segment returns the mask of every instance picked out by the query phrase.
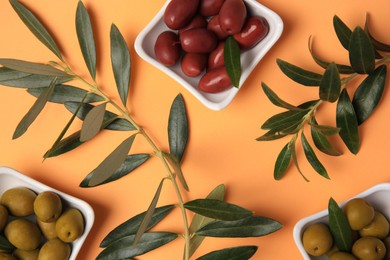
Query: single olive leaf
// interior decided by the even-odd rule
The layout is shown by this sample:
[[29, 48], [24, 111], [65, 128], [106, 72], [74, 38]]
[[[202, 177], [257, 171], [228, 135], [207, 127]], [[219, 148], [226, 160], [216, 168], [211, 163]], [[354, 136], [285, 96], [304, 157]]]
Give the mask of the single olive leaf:
[[141, 255], [160, 247], [176, 239], [178, 236], [177, 234], [168, 232], [150, 232], [144, 234], [136, 246], [131, 246], [134, 240], [135, 235], [126, 236], [112, 243], [99, 254], [96, 259], [99, 260], [126, 259], [130, 259], [133, 257]]
[[209, 253], [198, 258], [196, 259], [199, 260], [213, 260], [217, 259], [232, 260], [237, 260], [250, 259], [256, 252], [258, 248], [257, 246], [241, 246], [237, 247], [227, 248], [225, 249], [213, 251]]
[[290, 142], [291, 156], [294, 164], [300, 174], [306, 182], [309, 182], [309, 179], [307, 179], [301, 170], [301, 169], [298, 162], [296, 151], [296, 142], [294, 141], [292, 142]]
[[69, 77], [69, 75], [63, 71], [57, 69], [49, 65], [37, 63], [26, 61], [21, 60], [13, 59], [0, 58], [0, 65], [2, 65], [7, 68], [31, 74], [46, 75], [46, 76], [59, 77]]
[[291, 149], [289, 143], [287, 143], [283, 148], [279, 154], [275, 163], [274, 170], [274, 179], [276, 180], [280, 180], [284, 175], [290, 163], [291, 159]]
[[257, 138], [256, 137], [256, 141], [271, 141], [279, 139], [284, 137], [288, 135], [287, 134], [278, 132], [273, 130], [270, 130], [263, 135]]
[[119, 94], [121, 99], [122, 103], [126, 106], [130, 81], [131, 69], [131, 59], [129, 50], [125, 40], [116, 25], [112, 24], [110, 32], [111, 59], [114, 76]]
[[259, 216], [253, 216], [234, 221], [226, 221], [218, 220], [210, 223], [204, 226], [195, 232], [197, 235], [211, 237], [257, 237], [267, 235], [276, 231], [283, 227], [281, 224], [273, 219]]
[[303, 132], [301, 134], [301, 140], [305, 155], [308, 161], [311, 165], [315, 171], [325, 178], [330, 179], [328, 175], [326, 170], [317, 157], [315, 153], [309, 143]]
[[93, 79], [97, 78], [96, 77], [96, 50], [94, 36], [92, 26], [88, 12], [85, 7], [81, 0], [79, 1], [76, 12], [76, 30], [79, 43], [85, 62], [90, 73]]
[[22, 119], [16, 128], [12, 138], [14, 139], [18, 138], [24, 134], [30, 126], [35, 120], [41, 112], [45, 106], [47, 102], [54, 90], [55, 86], [56, 78], [54, 78], [50, 85], [50, 87], [44, 92], [39, 96], [33, 105]]
[[368, 23], [368, 19], [366, 19], [365, 30], [369, 37], [374, 47], [377, 51], [390, 52], [390, 45], [382, 42], [378, 40], [373, 36], [369, 30]]
[[262, 82], [261, 85], [263, 90], [270, 101], [275, 105], [279, 107], [285, 108], [289, 110], [303, 110], [299, 108], [284, 101], [279, 97], [278, 97], [276, 93], [269, 88], [266, 84]]
[[[316, 121], [313, 117], [311, 124], [310, 122], [311, 130], [311, 135], [314, 143], [318, 150], [328, 155], [335, 156], [340, 156], [341, 154], [330, 142], [327, 138], [326, 136]], [[340, 129], [336, 128], [337, 129], [337, 133], [339, 133]]]
[[[105, 248], [114, 242], [120, 239], [131, 235], [135, 235], [140, 225], [146, 214], [146, 211], [133, 217], [122, 223], [112, 230], [103, 240], [100, 245], [100, 247]], [[151, 229], [161, 221], [174, 209], [175, 205], [168, 205], [161, 207], [157, 207], [154, 212], [147, 228], [147, 230]]]
[[341, 129], [339, 134], [341, 138], [348, 148], [353, 154], [357, 154], [360, 146], [360, 141], [358, 131], [358, 121], [354, 109], [347, 92], [345, 88], [341, 94], [337, 104], [336, 113], [336, 126]]
[[357, 26], [352, 33], [350, 42], [349, 47], [349, 59], [352, 67], [357, 73], [362, 74], [368, 74], [374, 71], [375, 67], [375, 53], [374, 48], [369, 37], [365, 31], [361, 27]]
[[100, 131], [104, 118], [107, 103], [101, 103], [89, 111], [84, 120], [82, 126], [80, 136], [80, 141], [84, 142], [89, 140], [96, 136]]
[[183, 173], [181, 168], [180, 163], [175, 156], [172, 156], [171, 154], [163, 152], [164, 157], [166, 158], [168, 162], [172, 167], [180, 182], [183, 186], [186, 191], [189, 191], [189, 187]]
[[352, 103], [357, 116], [358, 124], [361, 125], [373, 112], [382, 98], [385, 86], [387, 74], [387, 70], [386, 65], [381, 65], [371, 74], [367, 76], [364, 80], [359, 86], [355, 92], [353, 98]]
[[338, 134], [340, 132], [340, 128], [335, 127], [331, 126], [323, 125], [318, 125], [318, 123], [316, 123], [310, 122], [309, 125], [317, 130], [317, 131], [326, 136], [330, 136]]
[[224, 62], [226, 70], [232, 83], [234, 87], [238, 88], [240, 83], [241, 71], [240, 50], [240, 48], [236, 40], [231, 36], [229, 36], [226, 40], [224, 46]]
[[351, 252], [352, 247], [353, 243], [352, 235], [352, 231], [350, 226], [348, 220], [343, 211], [338, 205], [336, 201], [330, 197], [328, 206], [329, 220], [329, 224], [330, 230], [333, 236], [335, 244], [340, 251]]
[[294, 65], [280, 59], [277, 59], [277, 64], [284, 74], [294, 81], [302, 85], [307, 86], [319, 86], [321, 81], [322, 75], [317, 73], [306, 70]]
[[339, 40], [343, 47], [347, 50], [349, 49], [350, 39], [351, 39], [352, 31], [336, 14], [333, 18], [333, 23], [334, 29]]
[[42, 24], [30, 10], [23, 5], [17, 0], [10, 0], [11, 5], [20, 18], [29, 29], [37, 38], [39, 40], [49, 49], [61, 60], [63, 60], [61, 53], [58, 47], [53, 38]]
[[274, 130], [279, 127], [282, 126], [282, 128], [284, 128], [283, 126], [287, 124], [290, 125], [290, 124], [300, 122], [304, 116], [306, 116], [309, 111], [310, 110], [300, 110], [298, 111], [292, 110], [284, 112], [280, 113], [279, 113], [271, 117], [265, 121], [261, 127], [262, 129], [269, 130]]
[[168, 137], [169, 143], [170, 153], [176, 157], [179, 163], [181, 162], [183, 155], [185, 151], [188, 140], [189, 133], [188, 126], [188, 121], [185, 104], [182, 94], [178, 94], [174, 100], [171, 107], [169, 116], [168, 125]]
[[319, 92], [320, 99], [325, 101], [332, 102], [336, 102], [340, 94], [341, 86], [341, 81], [339, 72], [335, 63], [330, 63], [326, 69], [320, 83]]

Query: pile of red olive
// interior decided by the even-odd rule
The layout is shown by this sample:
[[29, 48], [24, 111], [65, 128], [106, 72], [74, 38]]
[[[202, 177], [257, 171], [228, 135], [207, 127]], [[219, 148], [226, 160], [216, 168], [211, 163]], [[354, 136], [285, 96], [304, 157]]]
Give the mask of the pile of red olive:
[[173, 66], [181, 60], [181, 68], [184, 74], [190, 77], [198, 77], [206, 68], [206, 72], [201, 78], [197, 87], [201, 91], [209, 93], [217, 93], [233, 87], [224, 65], [224, 43], [228, 36], [232, 36], [238, 43], [242, 51], [252, 48], [262, 40], [268, 33], [269, 29], [269, 25], [267, 21], [264, 17], [254, 16], [249, 16], [247, 8], [243, 0], [173, 0], [167, 5], [163, 19], [169, 30], [162, 32], [157, 38], [154, 49], [157, 60], [165, 66]]

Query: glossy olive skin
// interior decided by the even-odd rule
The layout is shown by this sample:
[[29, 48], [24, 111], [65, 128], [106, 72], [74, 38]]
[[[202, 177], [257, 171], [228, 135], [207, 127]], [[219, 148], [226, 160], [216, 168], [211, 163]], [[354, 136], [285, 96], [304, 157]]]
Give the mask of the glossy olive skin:
[[207, 54], [191, 53], [186, 53], [183, 58], [181, 62], [181, 68], [184, 74], [190, 77], [195, 77], [201, 74], [206, 67], [207, 63], [208, 56]]
[[223, 66], [224, 66], [224, 43], [222, 40], [218, 45], [216, 49], [212, 52], [210, 54], [208, 58], [208, 64], [207, 69], [210, 70]]
[[181, 45], [184, 51], [191, 53], [210, 53], [216, 48], [217, 44], [217, 39], [216, 35], [212, 32], [204, 28], [198, 28], [194, 29], [187, 30], [181, 33], [180, 38]]
[[207, 71], [200, 80], [198, 84], [198, 89], [201, 91], [208, 93], [218, 93], [228, 89], [232, 87], [232, 84], [226, 70], [224, 66], [211, 70]]
[[199, 4], [199, 0], [172, 0], [168, 5], [164, 13], [163, 19], [165, 23], [170, 29], [177, 30], [181, 29], [189, 23], [195, 15], [197, 11]]
[[214, 32], [219, 40], [223, 40], [227, 38], [229, 35], [229, 34], [222, 30], [220, 25], [219, 16], [220, 15], [215, 15], [217, 16], [213, 16], [209, 21], [207, 25], [207, 29]]
[[179, 30], [179, 35], [184, 31], [191, 29], [202, 28], [206, 28], [208, 23], [207, 24], [207, 20], [202, 16], [198, 15], [196, 15], [185, 27]]
[[269, 31], [269, 25], [267, 21], [264, 17], [258, 17], [254, 16], [247, 19], [241, 31], [233, 36], [240, 46], [241, 49], [246, 50], [244, 49], [249, 49], [253, 47], [266, 37]]
[[179, 60], [181, 55], [181, 50], [179, 38], [177, 34], [171, 31], [163, 31], [158, 37], [155, 44], [154, 49], [155, 54], [158, 61], [163, 64], [167, 66], [172, 66], [176, 64]]
[[220, 23], [222, 30], [229, 34], [229, 35], [233, 35], [240, 32], [246, 20], [247, 16], [247, 10], [245, 4], [242, 0], [226, 0], [223, 4], [219, 13], [219, 17]]
[[225, 0], [200, 0], [199, 13], [203, 16], [207, 17], [208, 16], [214, 16], [218, 14]]

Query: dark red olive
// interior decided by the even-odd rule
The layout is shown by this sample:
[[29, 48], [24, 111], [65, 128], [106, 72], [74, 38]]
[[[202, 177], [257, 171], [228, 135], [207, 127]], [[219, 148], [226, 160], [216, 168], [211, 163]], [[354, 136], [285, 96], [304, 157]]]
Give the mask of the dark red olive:
[[210, 16], [214, 16], [218, 14], [220, 10], [222, 5], [225, 0], [200, 0], [199, 13], [203, 16], [207, 17]]
[[183, 58], [181, 62], [181, 68], [184, 74], [190, 77], [195, 77], [201, 74], [206, 67], [208, 54], [190, 53], [186, 53]]
[[229, 35], [229, 34], [222, 30], [219, 21], [219, 15], [215, 15], [217, 16], [213, 16], [209, 21], [207, 27], [207, 29], [213, 31], [216, 35], [219, 40], [223, 40], [227, 38]]
[[181, 54], [181, 50], [179, 38], [177, 34], [171, 31], [163, 31], [158, 37], [155, 44], [154, 49], [155, 54], [158, 61], [163, 64], [167, 66], [171, 66], [175, 65], [180, 58]]
[[166, 25], [170, 28], [174, 30], [178, 30], [186, 26], [193, 18], [197, 12], [199, 4], [199, 0], [172, 0], [168, 5], [164, 13], [163, 19]]
[[180, 39], [181, 45], [184, 51], [192, 53], [210, 53], [216, 48], [217, 44], [217, 38], [214, 33], [204, 28], [199, 28], [195, 29], [192, 29], [181, 32]]
[[179, 36], [181, 32], [191, 29], [202, 28], [206, 28], [208, 24], [207, 20], [202, 16], [198, 15], [196, 15], [189, 24], [180, 30], [179, 31]]
[[242, 0], [226, 0], [223, 4], [219, 13], [219, 17], [220, 23], [221, 28], [230, 35], [233, 35], [240, 32], [246, 20], [247, 16], [247, 10], [245, 4]]
[[220, 42], [215, 50], [210, 53], [208, 60], [208, 65], [207, 69], [210, 70], [211, 70], [224, 65], [224, 41]]
[[232, 87], [232, 84], [226, 70], [224, 66], [221, 67], [217, 68], [216, 68], [205, 73], [198, 83], [198, 89], [204, 92], [209, 93], [218, 93], [228, 89]]
[[241, 49], [249, 49], [253, 47], [266, 37], [265, 36], [269, 33], [269, 25], [267, 21], [264, 17], [251, 17], [249, 18], [248, 18], [242, 30], [238, 33], [233, 36], [236, 40], [240, 46]]

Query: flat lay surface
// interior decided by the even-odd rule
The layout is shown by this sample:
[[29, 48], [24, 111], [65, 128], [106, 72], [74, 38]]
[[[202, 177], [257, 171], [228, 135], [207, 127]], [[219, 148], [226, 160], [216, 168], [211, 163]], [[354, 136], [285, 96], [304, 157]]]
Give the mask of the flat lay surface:
[[[389, 120], [390, 103], [389, 82], [387, 82], [382, 99], [373, 114], [359, 129], [361, 143], [358, 155], [351, 154], [339, 137], [333, 138], [336, 148], [344, 154], [335, 158], [316, 151], [317, 156], [327, 169], [330, 181], [316, 173], [304, 157], [303, 147], [297, 146], [297, 156], [302, 171], [311, 182], [306, 182], [291, 163], [283, 180], [276, 181], [273, 176], [275, 160], [288, 139], [281, 139], [269, 142], [259, 142], [254, 140], [266, 132], [259, 127], [270, 117], [283, 111], [269, 101], [261, 87], [261, 82], [265, 83], [282, 98], [295, 105], [318, 98], [318, 88], [299, 85], [284, 75], [275, 61], [279, 58], [317, 73], [324, 72], [313, 60], [308, 49], [308, 42], [311, 35], [313, 51], [321, 58], [347, 64], [349, 55], [338, 42], [332, 23], [335, 14], [353, 29], [357, 25], [364, 27], [367, 12], [370, 17], [370, 32], [383, 42], [390, 44], [390, 2], [386, 0], [368, 1], [315, 1], [303, 0], [291, 2], [266, 0], [258, 2], [278, 14], [283, 22], [283, 34], [256, 66], [230, 104], [220, 111], [209, 109], [189, 91], [172, 78], [140, 57], [134, 49], [135, 40], [165, 4], [165, 0], [133, 1], [83, 0], [90, 15], [94, 30], [97, 54], [97, 83], [106, 95], [120, 103], [110, 62], [110, 28], [113, 23], [119, 28], [129, 47], [131, 55], [131, 81], [127, 106], [132, 117], [162, 149], [169, 150], [166, 130], [171, 103], [179, 92], [184, 96], [189, 122], [189, 142], [181, 164], [191, 192], [184, 194], [185, 201], [204, 197], [219, 184], [225, 184], [227, 190], [226, 197], [228, 201], [251, 210], [257, 215], [273, 218], [283, 224], [283, 228], [272, 234], [256, 238], [233, 238], [225, 239], [207, 238], [194, 255], [194, 259], [213, 250], [242, 245], [257, 245], [259, 249], [252, 259], [303, 259], [294, 241], [293, 230], [296, 223], [303, 218], [326, 209], [330, 196], [340, 203], [378, 184], [390, 181], [388, 166], [390, 153]], [[46, 185], [87, 202], [94, 209], [95, 221], [76, 259], [94, 259], [100, 252], [99, 243], [114, 227], [147, 209], [161, 180], [166, 174], [159, 160], [153, 157], [133, 173], [117, 181], [94, 188], [80, 188], [79, 184], [105, 157], [127, 137], [126, 133], [103, 131], [91, 141], [66, 154], [43, 160], [43, 155], [50, 148], [72, 115], [61, 105], [49, 103], [24, 135], [13, 141], [12, 137], [16, 127], [36, 99], [23, 89], [0, 86], [0, 165], [12, 168]], [[75, 16], [78, 0], [58, 1], [24, 1], [21, 2], [34, 12], [55, 38], [66, 60], [79, 75], [90, 78], [79, 47], [75, 26]], [[58, 61], [54, 55], [36, 39], [19, 18], [7, 0], [0, 2], [0, 58], [11, 58], [37, 62]], [[136, 259], [182, 259], [184, 240], [179, 238], [165, 246]], [[181, 233], [183, 225], [179, 209], [174, 209], [171, 216], [159, 224], [156, 229]], [[318, 112], [317, 120], [326, 125], [335, 125], [336, 104], [323, 105]], [[168, 183], [162, 192], [158, 205], [177, 203], [177, 197]], [[151, 153], [150, 145], [140, 138], [133, 143], [132, 151], [139, 153]], [[77, 120], [70, 128], [69, 133], [79, 130], [82, 122]], [[362, 79], [353, 79], [350, 88], [354, 89]]]

